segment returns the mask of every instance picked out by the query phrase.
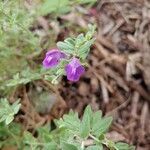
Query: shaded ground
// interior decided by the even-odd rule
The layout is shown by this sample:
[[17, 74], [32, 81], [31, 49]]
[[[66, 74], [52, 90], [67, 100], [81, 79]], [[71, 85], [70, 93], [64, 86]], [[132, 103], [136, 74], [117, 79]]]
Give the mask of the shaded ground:
[[[79, 27], [84, 27], [89, 23], [97, 23], [97, 32], [95, 45], [94, 45], [88, 58], [89, 66], [85, 75], [81, 78], [80, 82], [74, 83], [68, 82], [64, 76], [62, 81], [57, 88], [55, 88], [45, 81], [40, 81], [34, 84], [35, 85], [47, 90], [49, 89], [55, 91], [56, 95], [52, 95], [52, 99], [58, 99], [57, 104], [54, 104], [50, 114], [42, 116], [32, 110], [34, 110], [30, 104], [30, 100], [28, 92], [29, 86], [20, 89], [22, 94], [21, 96], [26, 102], [22, 101], [23, 105], [22, 112], [16, 119], [24, 123], [27, 129], [32, 129], [43, 124], [45, 121], [60, 117], [63, 113], [68, 111], [71, 108], [77, 111], [82, 115], [83, 110], [87, 104], [90, 104], [93, 108], [95, 110], [101, 109], [104, 114], [114, 116], [114, 123], [108, 136], [115, 140], [119, 140], [126, 141], [137, 146], [137, 150], [148, 150], [150, 146], [150, 112], [149, 108], [150, 100], [150, 93], [149, 89], [150, 85], [150, 10], [150, 2], [142, 0], [115, 0], [111, 2], [106, 0], [100, 2], [90, 10], [86, 10], [82, 7], [78, 8], [77, 11], [59, 18], [60, 23], [62, 24], [67, 21]], [[58, 39], [62, 39], [67, 36], [71, 29], [67, 28], [58, 33]], [[82, 12], [82, 15], [79, 15], [78, 11]], [[57, 30], [56, 26], [52, 26], [56, 30]]]

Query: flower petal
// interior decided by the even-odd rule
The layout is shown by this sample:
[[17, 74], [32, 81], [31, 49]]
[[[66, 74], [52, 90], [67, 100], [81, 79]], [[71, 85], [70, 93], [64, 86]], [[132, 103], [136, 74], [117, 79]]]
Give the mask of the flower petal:
[[79, 66], [76, 70], [76, 72], [77, 76], [81, 76], [83, 73], [84, 75], [85, 69], [83, 66]]
[[44, 60], [43, 61], [43, 65], [46, 69], [54, 67], [58, 65], [60, 61], [61, 58], [65, 58], [66, 56], [64, 53], [57, 49], [55, 49], [48, 51], [46, 54], [46, 56]]
[[58, 63], [57, 59], [53, 58], [49, 56], [50, 57], [46, 57], [43, 62], [43, 66], [47, 69], [51, 68], [57, 65]]
[[61, 52], [59, 51], [61, 50], [55, 49], [51, 49], [53, 50], [49, 50], [46, 54], [46, 56], [54, 55]]
[[73, 58], [71, 62], [67, 65], [66, 65], [65, 69], [67, 77], [68, 80], [73, 81], [78, 81], [80, 77], [85, 71], [84, 67], [80, 64], [80, 62], [77, 58]]

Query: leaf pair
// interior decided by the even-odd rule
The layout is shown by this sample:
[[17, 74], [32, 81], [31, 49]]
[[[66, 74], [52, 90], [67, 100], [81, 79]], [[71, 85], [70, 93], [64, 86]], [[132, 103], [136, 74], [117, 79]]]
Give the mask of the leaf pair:
[[102, 113], [101, 111], [93, 112], [92, 111], [90, 106], [87, 106], [83, 115], [83, 116], [81, 124], [81, 135], [84, 139], [85, 138], [89, 136], [89, 134], [91, 134], [99, 138], [100, 136], [108, 130], [110, 126], [112, 121], [112, 117], [106, 117], [102, 118]]
[[82, 34], [79, 35], [75, 38], [68, 38], [62, 42], [58, 42], [57, 45], [58, 48], [65, 53], [69, 55], [71, 55], [75, 57], [79, 57], [80, 59], [85, 60], [85, 59], [87, 56], [90, 50], [91, 45], [94, 43], [95, 39], [94, 40], [93, 36], [95, 32], [96, 27], [91, 25], [89, 25], [88, 31], [86, 35]]
[[5, 98], [1, 98], [0, 101], [0, 122], [5, 122], [6, 125], [10, 124], [13, 120], [14, 119], [14, 115], [17, 114], [21, 106], [22, 105], [18, 102], [20, 101], [18, 100], [14, 103], [11, 105], [9, 103], [7, 99]]

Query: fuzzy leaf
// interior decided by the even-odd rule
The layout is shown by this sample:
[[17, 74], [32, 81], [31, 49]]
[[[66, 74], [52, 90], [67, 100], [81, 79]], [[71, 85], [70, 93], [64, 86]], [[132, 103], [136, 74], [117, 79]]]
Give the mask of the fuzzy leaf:
[[11, 106], [6, 98], [1, 98], [0, 101], [0, 122], [1, 122], [5, 121], [6, 125], [7, 125], [13, 121], [15, 113], [16, 114], [17, 114], [20, 108], [21, 104], [19, 104], [19, 100], [18, 100], [13, 104]]
[[101, 145], [93, 145], [95, 146], [90, 146], [87, 148], [85, 149], [88, 150], [103, 150], [103, 146]]
[[64, 115], [63, 117], [64, 118], [59, 120], [55, 122], [57, 123], [56, 124], [60, 127], [58, 128], [64, 127], [68, 128], [70, 130], [74, 130], [72, 131], [78, 132], [80, 128], [80, 121], [78, 117], [78, 114], [73, 112], [74, 111], [70, 111], [68, 115]]
[[115, 144], [115, 149], [118, 150], [135, 150], [135, 147], [122, 142], [119, 142]]
[[74, 46], [75, 44], [75, 42], [73, 38], [67, 38], [63, 41], [66, 43], [70, 45], [70, 46]]
[[89, 135], [91, 126], [92, 115], [92, 111], [90, 106], [87, 106], [84, 112], [81, 124], [81, 133], [80, 133], [82, 138], [85, 138]]
[[92, 40], [87, 41], [79, 48], [78, 53], [79, 57], [83, 59], [85, 59], [87, 56], [89, 52], [91, 46], [94, 42], [95, 39], [90, 39]]
[[44, 0], [44, 2], [41, 6], [40, 4], [39, 10], [39, 14], [42, 15], [46, 15], [50, 13], [65, 13], [69, 11], [70, 9], [69, 4], [69, 0], [62, 0], [64, 1], [60, 0], [62, 1], [58, 0]]
[[100, 119], [102, 120], [97, 120], [97, 122], [94, 126], [93, 124], [92, 132], [94, 135], [98, 137], [107, 131], [110, 126], [113, 119], [111, 118], [113, 117], [107, 117], [105, 118]]
[[63, 143], [62, 146], [62, 150], [78, 150], [76, 146], [72, 144], [67, 143]]
[[73, 54], [74, 48], [74, 46], [70, 44], [63, 42], [57, 42], [57, 47], [61, 50], [69, 54]]
[[102, 114], [102, 112], [100, 111], [98, 111], [94, 113], [92, 119], [93, 117], [92, 122], [92, 128], [96, 128], [99, 123], [100, 125]]

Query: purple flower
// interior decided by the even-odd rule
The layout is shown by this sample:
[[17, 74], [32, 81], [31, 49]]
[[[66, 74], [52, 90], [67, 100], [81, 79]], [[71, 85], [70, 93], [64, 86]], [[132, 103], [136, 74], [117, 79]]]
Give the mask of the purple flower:
[[65, 58], [65, 54], [59, 50], [57, 49], [53, 49], [49, 51], [46, 53], [46, 56], [44, 60], [43, 61], [43, 65], [46, 69], [54, 67], [59, 64], [61, 58]]
[[68, 65], [66, 65], [65, 70], [67, 75], [67, 79], [71, 81], [78, 81], [80, 77], [85, 71], [84, 67], [82, 66], [79, 60], [80, 59], [75, 58], [74, 57]]

